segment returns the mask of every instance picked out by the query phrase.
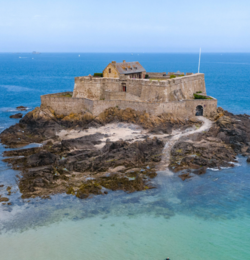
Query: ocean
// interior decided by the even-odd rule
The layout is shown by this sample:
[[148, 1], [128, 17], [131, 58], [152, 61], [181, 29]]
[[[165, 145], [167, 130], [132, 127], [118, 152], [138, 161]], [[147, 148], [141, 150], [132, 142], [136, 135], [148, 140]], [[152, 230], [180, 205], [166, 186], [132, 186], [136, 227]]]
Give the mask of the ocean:
[[[239, 163], [233, 168], [217, 171], [209, 170], [206, 174], [192, 178], [184, 182], [174, 174], [170, 176], [164, 171], [159, 172], [154, 181], [156, 189], [129, 194], [120, 191], [110, 192], [105, 196], [95, 196], [84, 201], [67, 194], [56, 195], [47, 200], [37, 198], [23, 201], [18, 190], [17, 183], [19, 172], [13, 170], [5, 163], [1, 161], [4, 147], [0, 144], [0, 184], [4, 184], [5, 188], [0, 188], [0, 194], [6, 195], [6, 186], [12, 185], [13, 192], [10, 198], [12, 206], [0, 205], [0, 259], [17, 260], [81, 260], [101, 259], [106, 260], [163, 260], [168, 257], [172, 260], [227, 260], [236, 259], [246, 260], [250, 258], [250, 165], [246, 163], [246, 158], [238, 156]], [[57, 92], [72, 91], [74, 86], [74, 77], [101, 72], [110, 61], [139, 61], [147, 71], [158, 72], [180, 71], [185, 72], [198, 72], [198, 54], [187, 54], [105, 53], [44, 53], [36, 55], [25, 53], [0, 53], [0, 132], [11, 125], [17, 123], [19, 119], [10, 119], [9, 116], [17, 112], [16, 107], [21, 105], [29, 107], [29, 111], [40, 105], [40, 95]], [[250, 54], [218, 53], [204, 53], [201, 57], [201, 72], [205, 74], [207, 93], [218, 99], [218, 105], [233, 113], [250, 114]]]

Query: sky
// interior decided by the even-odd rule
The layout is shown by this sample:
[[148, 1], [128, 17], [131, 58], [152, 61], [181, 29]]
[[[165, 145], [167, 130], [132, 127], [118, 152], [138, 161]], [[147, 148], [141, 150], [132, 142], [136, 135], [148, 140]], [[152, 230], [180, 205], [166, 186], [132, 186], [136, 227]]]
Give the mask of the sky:
[[167, 0], [128, 0], [124, 1], [112, 0], [12, 0], [0, 0], [0, 52], [29, 52], [33, 51], [48, 52], [197, 52], [201, 47], [203, 52], [250, 52], [250, 0], [245, 0], [188, 0], [171, 1]]

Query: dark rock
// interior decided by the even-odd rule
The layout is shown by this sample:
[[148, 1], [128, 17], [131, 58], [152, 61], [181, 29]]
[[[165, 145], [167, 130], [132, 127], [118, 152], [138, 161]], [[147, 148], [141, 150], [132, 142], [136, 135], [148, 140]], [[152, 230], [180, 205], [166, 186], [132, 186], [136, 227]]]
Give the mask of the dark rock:
[[176, 172], [185, 169], [195, 169], [194, 173], [202, 175], [207, 167], [211, 168], [230, 167], [235, 166], [230, 162], [236, 162], [236, 154], [244, 154], [245, 156], [249, 156], [250, 150], [249, 146], [250, 140], [250, 120], [248, 115], [235, 115], [226, 111], [219, 107], [218, 109], [217, 121], [207, 132], [192, 136], [189, 136], [190, 141], [181, 140], [175, 144], [171, 151], [171, 159], [170, 168]]
[[[154, 168], [162, 158], [163, 142], [157, 138], [149, 138], [144, 135], [145, 140], [131, 143], [121, 140], [114, 142], [107, 140], [105, 146], [99, 150], [95, 146], [101, 143], [104, 135], [99, 133], [78, 138], [60, 141], [57, 135], [59, 131], [72, 128], [80, 130], [103, 125], [112, 122], [126, 122], [138, 124], [156, 134], [170, 133], [177, 128], [182, 130], [195, 124], [201, 124], [197, 119], [190, 120], [178, 119], [166, 113], [156, 117], [130, 109], [123, 110], [112, 108], [106, 110], [96, 118], [89, 114], [83, 114], [57, 115], [51, 108], [43, 106], [26, 114], [19, 123], [5, 130], [0, 134], [1, 142], [8, 147], [16, 147], [35, 142], [44, 142], [44, 146], [39, 148], [25, 149], [5, 152], [3, 156], [13, 156], [4, 160], [12, 165], [12, 167], [22, 171], [22, 177], [19, 181], [19, 186], [23, 198], [33, 196], [45, 197], [55, 193], [70, 192], [69, 194], [76, 195], [80, 198], [86, 198], [92, 194], [98, 195], [105, 194], [102, 187], [112, 190], [121, 190], [132, 192], [151, 188], [149, 181], [157, 175]], [[191, 172], [200, 175], [206, 172], [207, 167], [214, 168], [233, 166], [230, 162], [235, 161], [236, 153], [249, 153], [250, 133], [250, 121], [247, 115], [233, 115], [219, 108], [216, 122], [208, 131], [183, 138], [172, 147], [170, 167], [176, 172], [185, 169], [189, 169], [178, 177], [184, 179], [191, 178]], [[115, 172], [108, 176], [109, 170], [123, 165], [127, 169], [140, 169], [135, 171]]]
[[191, 173], [184, 173], [180, 175], [177, 176], [183, 180], [183, 181], [192, 177], [190, 174]]
[[23, 116], [23, 114], [21, 113], [16, 113], [18, 114], [11, 115], [10, 118], [15, 118], [16, 119], [24, 117]]
[[28, 108], [23, 106], [19, 106], [15, 108], [20, 111], [24, 111], [28, 110]]
[[247, 159], [247, 162], [250, 163], [250, 155]]
[[49, 165], [54, 164], [58, 161], [59, 157], [54, 154], [51, 153], [46, 151], [41, 151], [37, 153], [32, 155], [27, 158], [27, 167], [35, 167]]
[[95, 145], [99, 144], [101, 143], [100, 138], [101, 140], [104, 136], [104, 135], [100, 133], [96, 133], [96, 134], [84, 136], [79, 138], [64, 140], [61, 142], [63, 151], [64, 150], [83, 149], [95, 149]]
[[167, 124], [163, 125], [160, 125], [151, 129], [150, 130], [149, 132], [153, 134], [171, 134], [172, 132], [172, 128], [171, 124]]
[[14, 156], [27, 156], [35, 153], [41, 150], [41, 148], [39, 147], [33, 147], [35, 148], [22, 149], [16, 150], [4, 151], [3, 156], [13, 157]]
[[193, 171], [193, 173], [198, 174], [196, 175], [201, 175], [206, 173], [207, 167], [200, 167], [202, 168]]
[[[22, 177], [19, 181], [19, 187], [22, 194], [22, 198], [27, 198], [36, 194], [38, 189], [41, 196], [48, 195], [57, 188], [59, 192], [67, 191], [62, 181], [67, 182], [68, 176], [73, 171], [79, 173], [91, 172], [92, 173], [106, 172], [110, 168], [115, 169], [119, 166], [133, 168], [146, 164], [145, 169], [139, 168], [140, 171], [129, 173], [116, 172], [111, 176], [103, 178], [96, 177], [100, 186], [109, 189], [115, 190], [120, 189], [126, 191], [132, 192], [141, 190], [151, 188], [150, 184], [147, 184], [150, 178], [154, 178], [156, 175], [152, 165], [161, 159], [161, 152], [164, 146], [163, 142], [156, 138], [130, 143], [122, 141], [112, 142], [107, 142], [103, 149], [98, 150], [93, 146], [104, 136], [100, 134], [96, 134], [76, 139], [64, 140], [67, 142], [58, 142], [51, 146], [47, 146], [37, 149], [22, 149], [5, 155], [23, 156], [21, 157], [13, 157], [5, 159], [14, 166], [22, 168], [23, 172]], [[76, 193], [79, 198], [86, 198], [91, 194], [104, 194], [99, 188], [87, 181], [83, 183], [89, 183], [88, 187], [84, 186], [77, 192], [79, 185], [77, 187]], [[58, 179], [62, 180], [56, 184]], [[30, 151], [35, 153], [30, 155]], [[151, 166], [146, 168], [149, 164]]]
[[1, 197], [0, 195], [0, 202], [5, 202], [9, 201], [9, 199], [5, 197]]
[[100, 123], [94, 121], [90, 122], [87, 126], [87, 128], [98, 128], [102, 126]]

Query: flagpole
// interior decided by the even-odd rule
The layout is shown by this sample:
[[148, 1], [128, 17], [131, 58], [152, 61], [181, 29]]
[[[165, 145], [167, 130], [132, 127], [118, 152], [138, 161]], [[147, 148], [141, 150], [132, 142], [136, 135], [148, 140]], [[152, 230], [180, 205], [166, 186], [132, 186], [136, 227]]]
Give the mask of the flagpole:
[[198, 70], [198, 74], [200, 71], [200, 67], [201, 53], [201, 49], [200, 47], [199, 57]]

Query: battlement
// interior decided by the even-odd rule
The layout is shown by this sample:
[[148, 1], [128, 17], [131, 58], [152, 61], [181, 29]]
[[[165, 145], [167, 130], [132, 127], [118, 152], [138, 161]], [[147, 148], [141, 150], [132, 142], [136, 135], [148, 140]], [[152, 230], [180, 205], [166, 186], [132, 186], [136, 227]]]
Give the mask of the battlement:
[[86, 98], [96, 100], [101, 100], [105, 99], [105, 91], [114, 92], [125, 92], [132, 95], [139, 97], [141, 101], [155, 102], [163, 102], [178, 101], [186, 99], [193, 99], [193, 93], [200, 91], [206, 93], [205, 83], [204, 78], [204, 74], [191, 74], [193, 75], [188, 75], [171, 79], [162, 80], [142, 79], [138, 79], [128, 78], [125, 76], [118, 78], [97, 78], [90, 76], [83, 77], [79, 77], [75, 78], [75, 85], [73, 95], [73, 97], [78, 98]]
[[[156, 79], [152, 78], [152, 79], [129, 78], [125, 76], [118, 78], [101, 77], [85, 76], [79, 77], [75, 77], [75, 83], [84, 82], [105, 83], [118, 83], [122, 81], [132, 82], [136, 83], [140, 82], [140, 84], [144, 85], [148, 85], [153, 84], [165, 86], [165, 85], [177, 82], [193, 81], [194, 80], [200, 79], [204, 80], [204, 74], [202, 73], [190, 74], [192, 73], [187, 73], [187, 75], [174, 78]], [[153, 73], [156, 74], [160, 74], [158, 73]]]
[[163, 113], [170, 113], [174, 116], [183, 117], [194, 116], [197, 112], [197, 107], [202, 107], [203, 111], [203, 115], [209, 117], [213, 115], [217, 108], [217, 99], [199, 99], [178, 101], [168, 102], [149, 102], [133, 100], [94, 100], [83, 98], [71, 98], [63, 97], [56, 95], [45, 95], [41, 96], [41, 104], [49, 106], [54, 110], [56, 114], [61, 115], [68, 115], [72, 113], [83, 113], [87, 112], [91, 113], [95, 116], [97, 116], [106, 109], [112, 107], [117, 107], [121, 109], [131, 108], [137, 111], [145, 111], [150, 114], [155, 115], [159, 115]]
[[188, 75], [161, 80], [130, 78], [126, 75], [122, 75], [118, 78], [85, 76], [86, 77], [76, 77], [74, 89], [72, 97], [66, 94], [48, 95], [41, 96], [42, 104], [50, 106], [59, 114], [82, 113], [87, 111], [96, 116], [109, 107], [118, 107], [122, 109], [131, 108], [140, 111], [145, 111], [156, 116], [162, 113], [171, 113], [177, 116], [191, 116], [197, 114], [197, 108], [202, 109], [203, 115], [210, 116], [217, 110], [217, 100], [213, 98], [207, 99], [194, 99], [194, 93], [203, 93], [199, 95], [206, 96], [206, 89], [205, 85], [204, 74], [190, 74]]

